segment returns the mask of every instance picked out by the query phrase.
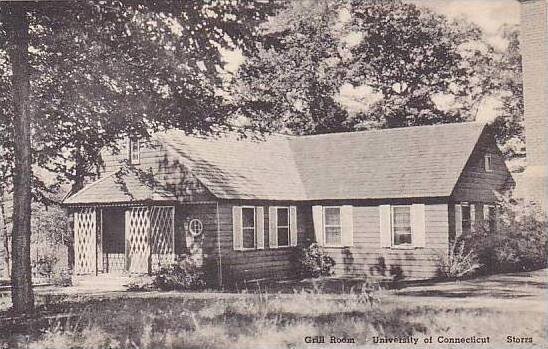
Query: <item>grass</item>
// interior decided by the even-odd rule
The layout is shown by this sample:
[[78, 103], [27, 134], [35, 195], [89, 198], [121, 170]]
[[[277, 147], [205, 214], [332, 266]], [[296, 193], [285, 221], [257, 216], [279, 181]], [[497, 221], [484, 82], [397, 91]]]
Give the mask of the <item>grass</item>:
[[447, 305], [413, 305], [388, 299], [375, 302], [361, 292], [348, 292], [338, 295], [326, 294], [318, 289], [286, 294], [249, 293], [209, 299], [178, 293], [140, 295], [115, 299], [87, 297], [83, 298], [43, 299], [36, 317], [9, 322], [5, 313], [1, 325], [0, 348], [252, 348], [312, 348], [304, 342], [305, 336], [323, 335], [354, 338], [358, 345], [370, 344], [372, 336], [411, 336], [422, 337], [431, 335], [462, 336], [491, 336], [493, 341], [501, 342], [506, 338], [500, 334], [525, 335], [543, 339], [543, 312], [531, 313], [501, 308], [493, 309], [478, 307], [460, 307], [448, 301]]

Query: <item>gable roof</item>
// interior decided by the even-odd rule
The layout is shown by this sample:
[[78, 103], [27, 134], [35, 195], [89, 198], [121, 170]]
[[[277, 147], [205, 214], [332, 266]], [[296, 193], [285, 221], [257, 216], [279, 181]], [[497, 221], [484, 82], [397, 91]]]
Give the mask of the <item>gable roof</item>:
[[132, 202], [155, 201], [175, 201], [176, 197], [172, 194], [160, 188], [152, 188], [148, 185], [135, 174], [131, 173], [126, 173], [114, 172], [88, 185], [84, 188], [63, 201], [64, 204], [106, 204]]
[[[472, 152], [485, 129], [485, 125], [477, 123], [459, 123], [438, 125], [306, 136], [267, 136], [266, 140], [240, 139], [233, 135], [214, 137], [201, 137], [185, 135], [182, 131], [172, 130], [156, 134], [155, 138], [164, 145], [170, 157], [176, 158], [216, 197], [222, 199], [247, 199], [292, 201], [343, 199], [372, 199], [428, 197], [445, 197], [450, 196]], [[124, 199], [120, 192], [113, 189], [112, 179], [105, 179], [101, 184], [93, 184], [93, 191], [89, 186], [64, 202], [69, 203], [82, 203], [86, 198], [85, 191], [105, 193], [102, 202]], [[165, 199], [170, 196], [165, 193], [161, 194], [135, 188], [136, 197]]]
[[297, 154], [296, 163], [309, 199], [370, 199], [450, 196], [455, 185], [484, 129], [484, 125], [476, 123], [453, 124], [400, 128], [360, 132], [299, 137], [292, 140], [291, 144], [293, 152]]
[[290, 142], [295, 137], [281, 136], [270, 136], [266, 140], [250, 139], [239, 139], [234, 135], [226, 135], [218, 137], [198, 137], [188, 136], [177, 130], [171, 130], [155, 136], [189, 169], [215, 197], [226, 199], [298, 200], [306, 200], [307, 196], [297, 168]]

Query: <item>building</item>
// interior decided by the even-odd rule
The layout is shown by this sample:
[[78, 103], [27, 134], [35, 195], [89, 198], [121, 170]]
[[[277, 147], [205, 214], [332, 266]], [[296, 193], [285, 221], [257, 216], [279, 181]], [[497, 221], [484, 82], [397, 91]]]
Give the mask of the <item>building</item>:
[[546, 167], [547, 129], [546, 101], [547, 95], [546, 81], [547, 51], [548, 45], [546, 0], [521, 0], [521, 33], [520, 42], [522, 55], [525, 129], [527, 158], [527, 166], [524, 177], [526, 189], [520, 191], [522, 195], [538, 203], [545, 209], [547, 193], [546, 189], [547, 175]]
[[295, 270], [292, 258], [296, 246], [317, 242], [335, 259], [337, 275], [379, 276], [420, 279], [436, 276], [439, 256], [447, 253], [450, 240], [492, 216], [495, 193], [513, 187], [513, 181], [489, 128], [477, 122], [310, 136], [270, 136], [266, 140], [250, 139], [239, 140], [231, 135], [214, 138], [188, 136], [177, 130], [157, 134], [148, 142], [132, 141], [121, 152], [103, 151], [104, 165], [100, 179], [65, 200], [65, 204], [74, 215], [76, 274], [122, 273], [126, 272], [147, 273], [172, 260], [179, 254], [189, 254], [202, 266], [211, 280], [224, 285], [259, 279], [275, 279], [291, 277]]

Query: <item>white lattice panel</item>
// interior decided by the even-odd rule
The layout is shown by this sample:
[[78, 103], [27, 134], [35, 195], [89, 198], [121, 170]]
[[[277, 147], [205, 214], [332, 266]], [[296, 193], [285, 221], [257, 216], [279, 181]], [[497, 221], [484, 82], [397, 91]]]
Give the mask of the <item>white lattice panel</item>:
[[166, 206], [152, 206], [150, 209], [151, 233], [151, 258], [152, 268], [155, 269], [163, 265], [173, 262], [175, 258], [174, 239], [174, 207]]
[[148, 264], [150, 253], [150, 241], [149, 237], [150, 229], [149, 208], [145, 207], [134, 207], [127, 211], [126, 212], [126, 235], [128, 243], [128, 271], [136, 273], [146, 273], [149, 271]]
[[75, 274], [85, 274], [96, 273], [97, 261], [96, 241], [97, 227], [97, 217], [95, 208], [83, 208], [74, 213], [74, 228], [75, 242], [74, 246], [75, 250]]

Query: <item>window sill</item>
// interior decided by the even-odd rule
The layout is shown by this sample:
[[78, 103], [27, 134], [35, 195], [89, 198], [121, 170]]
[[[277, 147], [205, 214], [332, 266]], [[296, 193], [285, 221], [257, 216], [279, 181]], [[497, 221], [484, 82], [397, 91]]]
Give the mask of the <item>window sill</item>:
[[412, 250], [421, 248], [422, 247], [410, 246], [392, 246], [387, 248], [390, 248], [388, 249], [401, 250]]
[[281, 249], [286, 249], [294, 247], [297, 247], [295, 246], [287, 245], [289, 246], [283, 246], [269, 247], [269, 249], [274, 249], [272, 250]]
[[352, 247], [354, 246], [342, 245], [324, 245], [321, 247], [330, 248], [347, 248]]

